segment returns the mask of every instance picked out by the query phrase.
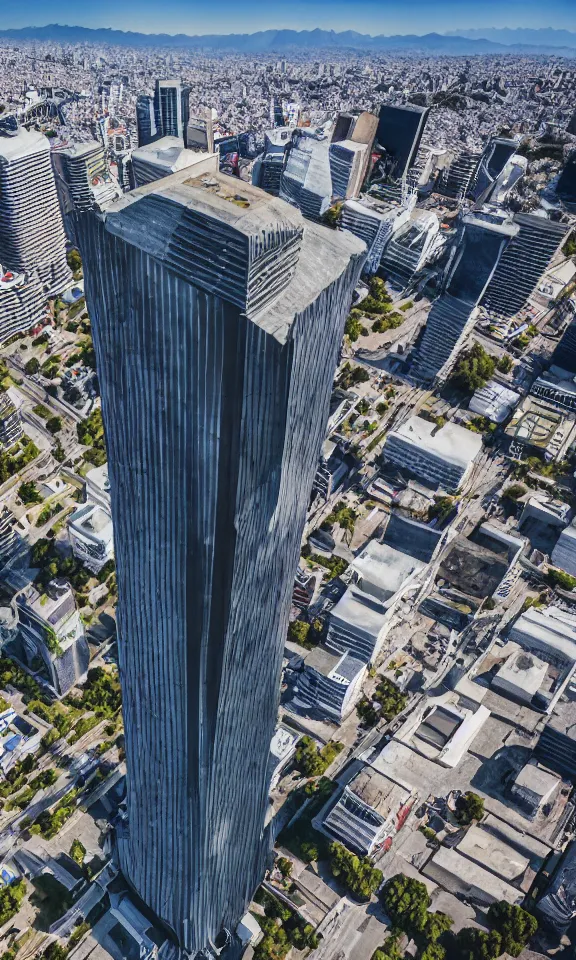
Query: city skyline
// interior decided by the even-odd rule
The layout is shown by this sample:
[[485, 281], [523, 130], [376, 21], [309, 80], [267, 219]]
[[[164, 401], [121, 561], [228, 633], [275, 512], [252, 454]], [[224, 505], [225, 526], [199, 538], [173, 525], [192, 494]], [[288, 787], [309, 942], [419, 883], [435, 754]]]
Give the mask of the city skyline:
[[314, 0], [310, 3], [282, 0], [272, 8], [262, 0], [252, 0], [239, 11], [238, 6], [230, 0], [223, 0], [215, 10], [189, 0], [169, 0], [160, 8], [150, 0], [139, 3], [129, 0], [119, 5], [110, 0], [104, 0], [93, 12], [88, 8], [83, 10], [68, 0], [60, 0], [51, 6], [48, 18], [43, 0], [32, 0], [23, 10], [13, 7], [4, 13], [2, 29], [17, 28], [56, 22], [69, 25], [165, 33], [208, 34], [244, 33], [272, 29], [314, 29], [353, 30], [373, 35], [424, 34], [429, 32], [448, 33], [473, 29], [520, 28], [576, 30], [576, 17], [572, 0], [553, 0], [545, 6], [534, 1], [510, 0], [505, 5], [493, 0], [463, 4], [453, 0], [441, 0], [432, 7], [426, 0], [416, 0], [408, 8], [395, 0], [383, 4], [377, 0], [360, 0], [352, 6], [344, 0]]

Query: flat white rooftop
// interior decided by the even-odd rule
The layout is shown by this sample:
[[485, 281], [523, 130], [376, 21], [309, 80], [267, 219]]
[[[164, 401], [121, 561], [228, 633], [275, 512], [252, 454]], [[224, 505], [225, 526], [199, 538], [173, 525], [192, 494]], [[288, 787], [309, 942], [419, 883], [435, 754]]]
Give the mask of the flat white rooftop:
[[479, 453], [482, 447], [482, 440], [481, 436], [456, 424], [448, 423], [439, 429], [435, 423], [413, 415], [403, 424], [388, 435], [395, 436], [416, 447], [424, 454], [428, 453], [466, 470], [470, 463]]
[[561, 778], [555, 774], [542, 768], [535, 762], [530, 762], [521, 769], [514, 780], [514, 787], [527, 790], [542, 798], [547, 798], [558, 785], [561, 781]]
[[331, 620], [342, 622], [376, 639], [379, 635], [386, 621], [387, 611], [385, 603], [366, 593], [357, 586], [351, 586], [332, 610], [331, 615]]
[[497, 687], [500, 683], [506, 686], [511, 685], [521, 690], [529, 700], [539, 691], [546, 677], [548, 670], [548, 664], [537, 657], [520, 648], [507, 659], [497, 672], [493, 682]]
[[214, 162], [214, 173], [218, 168], [217, 160], [218, 154], [205, 151], [193, 151], [184, 147], [179, 137], [167, 136], [143, 146], [133, 151], [133, 159], [147, 162], [164, 169], [167, 175], [202, 162], [211, 158], [216, 158]]
[[386, 600], [393, 596], [409, 578], [424, 568], [424, 564], [413, 557], [377, 540], [372, 540], [366, 546], [359, 556], [352, 562], [351, 567], [357, 574], [359, 578], [359, 583], [364, 592], [375, 595], [379, 600]]
[[549, 606], [542, 610], [532, 607], [523, 613], [515, 623], [510, 632], [510, 638], [522, 646], [530, 645], [531, 641], [536, 645], [561, 653], [569, 660], [576, 661], [576, 616], [565, 612], [554, 606]]
[[0, 161], [3, 159], [10, 162], [23, 157], [44, 151], [49, 153], [50, 145], [48, 140], [41, 132], [34, 130], [28, 130], [19, 126], [17, 133], [11, 134], [4, 134], [0, 133]]

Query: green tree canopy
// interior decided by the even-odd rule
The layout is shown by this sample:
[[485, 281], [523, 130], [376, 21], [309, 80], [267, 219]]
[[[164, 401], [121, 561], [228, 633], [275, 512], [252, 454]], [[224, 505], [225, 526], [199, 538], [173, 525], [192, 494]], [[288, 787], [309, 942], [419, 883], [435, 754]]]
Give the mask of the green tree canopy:
[[456, 817], [461, 824], [466, 825], [472, 822], [472, 820], [481, 820], [484, 814], [484, 800], [472, 791], [468, 791], [457, 799], [456, 804]]
[[304, 776], [311, 777], [321, 776], [323, 774], [343, 748], [343, 745], [334, 741], [327, 744], [321, 749], [319, 749], [314, 739], [308, 736], [303, 736], [297, 746], [295, 756], [295, 766]]
[[488, 380], [493, 376], [496, 364], [494, 359], [477, 341], [471, 348], [461, 354], [451, 380], [457, 386], [468, 393], [472, 393], [485, 385]]
[[423, 933], [426, 928], [430, 898], [425, 884], [417, 880], [398, 873], [385, 884], [382, 893], [382, 899], [386, 910], [395, 925], [408, 934]]
[[503, 952], [501, 935], [496, 931], [491, 931], [487, 933], [477, 928], [463, 928], [454, 939], [454, 952], [458, 960], [496, 960]]
[[534, 916], [519, 906], [511, 904], [505, 901], [501, 901], [491, 904], [488, 913], [488, 922], [491, 928], [499, 933], [502, 939], [502, 951], [507, 953], [514, 957], [518, 957], [521, 952], [538, 929], [538, 922]]
[[360, 857], [347, 850], [342, 844], [334, 843], [330, 845], [331, 861], [331, 868], [333, 875], [339, 878], [353, 895], [362, 900], [368, 900], [376, 891], [382, 882], [383, 876], [382, 872], [374, 867], [370, 857]]
[[371, 960], [403, 960], [403, 955], [398, 945], [398, 941], [395, 936], [391, 935], [387, 939], [382, 946], [377, 949], [373, 954]]

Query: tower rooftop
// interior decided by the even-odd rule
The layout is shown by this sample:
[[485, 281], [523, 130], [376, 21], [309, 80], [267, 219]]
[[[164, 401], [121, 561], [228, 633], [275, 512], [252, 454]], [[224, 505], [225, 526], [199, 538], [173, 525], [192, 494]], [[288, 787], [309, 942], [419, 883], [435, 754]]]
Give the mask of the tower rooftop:
[[49, 151], [49, 143], [47, 139], [41, 132], [34, 130], [28, 130], [20, 126], [16, 133], [0, 133], [0, 158], [9, 162], [37, 153], [41, 150]]
[[145, 251], [197, 287], [219, 295], [243, 309], [249, 317], [281, 341], [285, 340], [294, 318], [313, 302], [322, 290], [347, 269], [350, 258], [363, 255], [364, 243], [347, 232], [336, 231], [305, 221], [300, 212], [288, 203], [236, 178], [219, 173], [208, 173], [197, 176], [188, 168], [132, 191], [107, 208], [105, 215], [106, 229], [126, 242]]

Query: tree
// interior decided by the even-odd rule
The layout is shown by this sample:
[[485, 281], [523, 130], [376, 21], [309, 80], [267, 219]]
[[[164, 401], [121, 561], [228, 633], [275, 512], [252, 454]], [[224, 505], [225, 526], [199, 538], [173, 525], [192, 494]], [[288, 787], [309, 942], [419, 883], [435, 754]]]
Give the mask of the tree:
[[428, 912], [424, 930], [424, 935], [427, 941], [432, 942], [436, 941], [452, 927], [454, 921], [449, 915], [439, 911], [437, 912]]
[[38, 359], [35, 357], [31, 357], [26, 363], [24, 369], [25, 373], [30, 376], [36, 374], [40, 368], [40, 364]]
[[65, 451], [59, 438], [56, 443], [52, 451], [53, 456], [57, 461], [61, 463], [65, 460], [66, 456]]
[[447, 496], [434, 496], [434, 502], [428, 509], [428, 521], [437, 518], [440, 524], [447, 518], [455, 506], [455, 502], [454, 498]]
[[493, 376], [496, 364], [494, 359], [477, 341], [470, 349], [462, 353], [457, 364], [451, 380], [458, 387], [468, 393], [472, 393], [485, 385], [488, 380]]
[[526, 493], [527, 488], [522, 484], [511, 484], [503, 493], [504, 498], [515, 502]]
[[317, 846], [311, 842], [307, 841], [303, 841], [300, 846], [300, 858], [306, 863], [316, 862], [319, 858], [319, 851]]
[[344, 389], [349, 389], [350, 387], [362, 382], [366, 382], [370, 379], [370, 375], [367, 370], [359, 366], [352, 367], [350, 363], [346, 362], [342, 368], [338, 381], [338, 385]]
[[406, 707], [407, 697], [394, 682], [385, 677], [381, 676], [380, 681], [370, 699], [364, 697], [357, 706], [357, 712], [366, 725], [373, 726], [383, 716], [388, 722], [398, 715]]
[[471, 791], [469, 791], [457, 798], [456, 805], [456, 817], [460, 824], [466, 825], [472, 822], [472, 820], [481, 820], [484, 814], [484, 803], [483, 799]]
[[330, 207], [322, 216], [322, 223], [327, 226], [333, 229], [337, 228], [339, 222], [343, 204], [339, 202]]
[[549, 567], [546, 576], [547, 581], [553, 586], [558, 586], [568, 591], [572, 591], [576, 586], [576, 578], [561, 570]]
[[35, 483], [32, 481], [27, 481], [22, 483], [18, 489], [18, 495], [22, 502], [26, 505], [41, 503], [43, 499], [38, 490]]
[[458, 960], [495, 960], [503, 953], [501, 935], [495, 930], [488, 933], [476, 928], [463, 928], [454, 939], [454, 952]]
[[293, 864], [291, 860], [287, 858], [283, 857], [278, 857], [276, 861], [276, 865], [284, 878], [286, 878], [290, 876], [293, 868]]
[[71, 845], [70, 852], [71, 857], [78, 865], [82, 866], [86, 853], [86, 849], [79, 839], [74, 839]]
[[499, 933], [502, 939], [502, 951], [507, 953], [514, 957], [518, 957], [521, 952], [536, 932], [538, 928], [538, 922], [534, 916], [522, 908], [504, 901], [492, 903], [488, 911], [488, 922], [491, 928]]
[[357, 312], [352, 311], [348, 317], [345, 324], [344, 332], [351, 342], [357, 341], [362, 332], [363, 326], [361, 322], [360, 317]]
[[53, 434], [60, 432], [62, 428], [62, 420], [59, 416], [55, 416], [50, 418], [46, 421], [46, 429]]
[[445, 960], [446, 954], [445, 948], [436, 942], [428, 942], [423, 949], [418, 955], [418, 960]]
[[384, 906], [394, 924], [412, 937], [415, 933], [423, 933], [426, 928], [430, 898], [425, 884], [402, 874], [398, 874], [387, 881], [382, 891], [382, 898]]
[[67, 252], [67, 259], [68, 265], [73, 272], [75, 273], [82, 269], [82, 261], [79, 253], [76, 249], [72, 249]]
[[331, 764], [335, 758], [343, 750], [343, 745], [336, 742], [329, 743], [320, 750], [317, 746], [315, 741], [309, 736], [302, 737], [297, 746], [295, 756], [295, 765], [305, 776], [310, 777], [321, 776]]
[[310, 628], [309, 624], [299, 620], [295, 620], [289, 624], [288, 631], [288, 639], [301, 645], [302, 646], [306, 646], [306, 641]]
[[18, 911], [26, 893], [26, 884], [24, 880], [19, 880], [1, 888], [0, 891], [0, 925], [4, 924], [14, 916]]
[[505, 353], [499, 359], [497, 363], [497, 368], [500, 372], [504, 373], [508, 373], [512, 369], [513, 363], [513, 359], [509, 354]]
[[68, 954], [68, 950], [56, 941], [52, 941], [48, 946], [41, 956], [45, 960], [66, 960]]
[[331, 863], [331, 869], [334, 876], [339, 878], [353, 895], [362, 900], [368, 900], [376, 891], [382, 882], [383, 876], [382, 872], [374, 867], [370, 857], [360, 857], [350, 852], [341, 843], [334, 843], [330, 845]]
[[37, 541], [33, 546], [31, 552], [31, 563], [33, 567], [39, 567], [47, 557], [51, 549], [52, 545], [51, 541], [45, 537]]
[[373, 953], [371, 960], [403, 960], [403, 955], [399, 948], [397, 938], [392, 935], [387, 938], [384, 944]]

